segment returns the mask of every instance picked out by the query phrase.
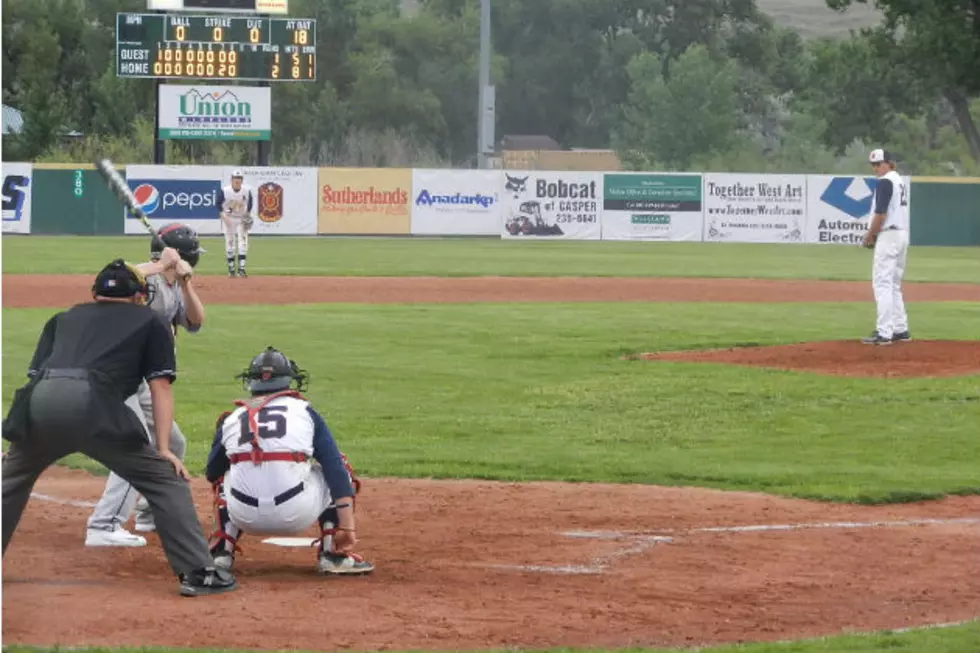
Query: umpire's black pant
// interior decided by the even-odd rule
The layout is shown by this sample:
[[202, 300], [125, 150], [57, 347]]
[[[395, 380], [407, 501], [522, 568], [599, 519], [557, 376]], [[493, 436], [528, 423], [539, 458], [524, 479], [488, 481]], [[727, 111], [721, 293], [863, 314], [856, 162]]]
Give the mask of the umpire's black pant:
[[[188, 484], [177, 475], [171, 463], [160, 457], [148, 442], [145, 433], [134, 432], [131, 438], [113, 441], [102, 436], [85, 423], [97, 391], [87, 381], [76, 378], [46, 378], [34, 387], [30, 403], [30, 436], [26, 441], [12, 443], [2, 465], [2, 549], [4, 554], [23, 513], [36, 480], [45, 469], [68, 454], [80, 452], [98, 461], [134, 486], [146, 499], [150, 505], [165, 554], [175, 574], [184, 574], [213, 564], [192, 499]], [[131, 410], [120, 401], [121, 410]]]

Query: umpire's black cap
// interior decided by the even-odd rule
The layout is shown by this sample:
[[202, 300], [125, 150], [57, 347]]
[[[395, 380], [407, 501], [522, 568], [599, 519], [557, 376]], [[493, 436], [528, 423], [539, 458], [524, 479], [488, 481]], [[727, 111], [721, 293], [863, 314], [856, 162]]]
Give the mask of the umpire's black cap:
[[138, 294], [149, 295], [148, 285], [142, 274], [134, 267], [128, 264], [122, 259], [116, 259], [108, 264], [97, 274], [92, 289], [93, 295], [114, 298], [129, 298]]

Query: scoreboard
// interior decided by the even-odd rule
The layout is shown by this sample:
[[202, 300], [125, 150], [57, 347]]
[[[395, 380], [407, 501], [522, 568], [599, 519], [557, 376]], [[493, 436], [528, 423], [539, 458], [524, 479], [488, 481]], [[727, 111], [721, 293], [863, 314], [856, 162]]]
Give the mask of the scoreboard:
[[116, 29], [116, 76], [189, 80], [312, 81], [316, 80], [316, 21], [312, 19], [297, 19], [230, 16], [128, 13], [118, 13]]

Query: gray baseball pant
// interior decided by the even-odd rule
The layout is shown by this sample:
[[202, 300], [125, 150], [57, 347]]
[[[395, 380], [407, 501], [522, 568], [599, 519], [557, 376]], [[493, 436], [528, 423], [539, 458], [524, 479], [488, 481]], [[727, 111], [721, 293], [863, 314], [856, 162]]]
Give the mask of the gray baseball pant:
[[[113, 471], [108, 477], [104, 491], [86, 524], [89, 529], [114, 530], [127, 522], [137, 506], [138, 493], [133, 486]], [[144, 381], [137, 392], [126, 400], [126, 404], [137, 416], [147, 433], [151, 444], [155, 446], [156, 440], [152, 410], [152, 400], [148, 384]], [[186, 439], [175, 421], [171, 428], [169, 450], [181, 460], [185, 459]], [[153, 524], [153, 517], [148, 505], [140, 505], [135, 518], [138, 523]]]
[[36, 480], [45, 469], [67, 454], [80, 452], [98, 461], [132, 484], [147, 499], [157, 523], [159, 537], [171, 568], [178, 575], [214, 565], [191, 495], [189, 484], [179, 477], [170, 463], [161, 457], [147, 441], [141, 442], [137, 433], [128, 441], [112, 441], [100, 436], [97, 429], [80, 428], [79, 415], [84, 416], [97, 391], [87, 381], [77, 378], [51, 378], [40, 382], [33, 390], [30, 404], [31, 434], [27, 441], [12, 443], [2, 466], [2, 545], [5, 552], [26, 506]]

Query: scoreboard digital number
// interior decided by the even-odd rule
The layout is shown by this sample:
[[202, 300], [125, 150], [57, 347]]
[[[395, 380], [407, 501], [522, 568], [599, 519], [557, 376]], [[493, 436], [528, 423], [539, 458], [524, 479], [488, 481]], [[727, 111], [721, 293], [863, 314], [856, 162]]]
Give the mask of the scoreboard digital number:
[[316, 21], [312, 19], [295, 19], [255, 17], [118, 13], [117, 18], [116, 43], [117, 76], [191, 80], [316, 81]]

